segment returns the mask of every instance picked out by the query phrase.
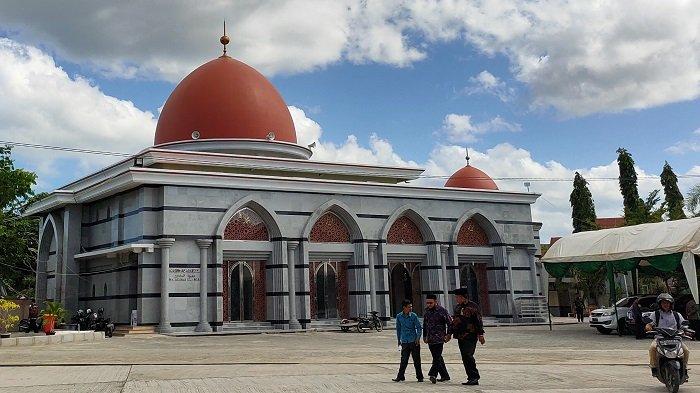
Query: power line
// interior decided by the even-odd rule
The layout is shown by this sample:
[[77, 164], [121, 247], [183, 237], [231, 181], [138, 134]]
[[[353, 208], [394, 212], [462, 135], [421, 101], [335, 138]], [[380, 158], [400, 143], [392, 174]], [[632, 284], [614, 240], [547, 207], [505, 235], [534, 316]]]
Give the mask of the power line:
[[[12, 146], [78, 153], [87, 154], [103, 155], [126, 158], [134, 155], [132, 154], [118, 152], [67, 147], [0, 140], [0, 144]], [[417, 179], [447, 179], [452, 178], [457, 179], [461, 178], [475, 180], [521, 181], [552, 182], [570, 182], [574, 179], [563, 177], [493, 177], [485, 176], [481, 177], [467, 176], [463, 177], [450, 175], [419, 175]], [[606, 181], [619, 181], [618, 177], [592, 177], [585, 180], [589, 182]], [[653, 175], [637, 176], [637, 180], [660, 180], [660, 176]], [[163, 161], [174, 162], [192, 163], [192, 161], [186, 159], [168, 158]], [[700, 178], [700, 174], [679, 174], [676, 178]], [[196, 163], [203, 164], [221, 165], [221, 162], [206, 161], [202, 160]], [[294, 169], [292, 168], [281, 168], [284, 169]]]
[[77, 148], [65, 147], [49, 145], [36, 144], [20, 142], [6, 141], [0, 140], [0, 144], [12, 146], [43, 149], [79, 153], [91, 154], [104, 155], [124, 157], [130, 157], [131, 154], [116, 152], [96, 150]]

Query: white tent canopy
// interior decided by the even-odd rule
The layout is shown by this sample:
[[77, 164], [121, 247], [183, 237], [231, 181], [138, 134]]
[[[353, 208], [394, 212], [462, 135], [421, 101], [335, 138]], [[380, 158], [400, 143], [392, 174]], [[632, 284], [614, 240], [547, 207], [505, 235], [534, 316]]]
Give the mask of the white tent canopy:
[[568, 263], [585, 262], [601, 262], [614, 261], [632, 258], [641, 258], [685, 252], [700, 254], [700, 218], [687, 219], [601, 230], [576, 233], [559, 239], [546, 253], [540, 260], [545, 263], [560, 262]]
[[571, 263], [594, 262], [609, 262], [635, 258], [641, 258], [672, 254], [683, 253], [681, 262], [691, 291], [696, 302], [700, 303], [695, 263], [693, 254], [700, 254], [700, 218], [687, 219], [601, 230], [576, 233], [562, 238], [555, 242], [541, 259], [542, 263]]

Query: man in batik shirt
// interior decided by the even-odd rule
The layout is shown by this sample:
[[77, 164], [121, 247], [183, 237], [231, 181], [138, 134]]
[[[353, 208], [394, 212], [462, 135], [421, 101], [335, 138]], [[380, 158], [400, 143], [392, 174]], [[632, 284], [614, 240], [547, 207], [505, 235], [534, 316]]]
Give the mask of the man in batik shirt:
[[[449, 381], [450, 377], [448, 372], [442, 355], [444, 343], [450, 340], [451, 327], [452, 319], [447, 310], [437, 303], [437, 295], [429, 294], [426, 297], [426, 307], [424, 313], [423, 340], [428, 346], [432, 356], [432, 366], [428, 374], [430, 381], [434, 384], [438, 381]], [[440, 379], [437, 378], [439, 374]]]
[[483, 324], [481, 312], [478, 304], [468, 299], [468, 288], [460, 288], [455, 291], [456, 303], [458, 304], [455, 306], [452, 327], [452, 332], [455, 338], [457, 338], [460, 352], [467, 376], [467, 381], [462, 385], [478, 385], [480, 377], [474, 356], [477, 341], [483, 345], [485, 342]]

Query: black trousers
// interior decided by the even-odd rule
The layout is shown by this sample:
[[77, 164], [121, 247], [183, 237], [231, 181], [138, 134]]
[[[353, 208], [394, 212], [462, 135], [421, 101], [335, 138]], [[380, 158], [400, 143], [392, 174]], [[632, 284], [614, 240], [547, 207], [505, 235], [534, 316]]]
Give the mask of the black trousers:
[[645, 325], [642, 318], [635, 318], [635, 337], [638, 339], [643, 339], [646, 337], [645, 330], [644, 332]]
[[463, 340], [458, 340], [458, 343], [462, 360], [468, 380], [476, 380], [480, 379], [480, 375], [476, 366], [476, 362], [474, 357], [477, 341], [476, 339], [465, 339]]
[[584, 318], [583, 313], [583, 309], [579, 308], [576, 308], [576, 314], [578, 322], [583, 322]]
[[414, 342], [415, 343], [402, 343], [400, 366], [397, 376], [398, 379], [405, 379], [405, 371], [407, 367], [408, 363], [409, 356], [412, 357], [417, 379], [421, 380], [424, 378], [422, 372], [420, 354], [420, 345], [418, 345]]
[[438, 375], [443, 379], [450, 379], [444, 360], [442, 356], [443, 349], [444, 343], [436, 343], [434, 344], [429, 344], [428, 346], [432, 356], [432, 365], [428, 374], [430, 376], [437, 377]]

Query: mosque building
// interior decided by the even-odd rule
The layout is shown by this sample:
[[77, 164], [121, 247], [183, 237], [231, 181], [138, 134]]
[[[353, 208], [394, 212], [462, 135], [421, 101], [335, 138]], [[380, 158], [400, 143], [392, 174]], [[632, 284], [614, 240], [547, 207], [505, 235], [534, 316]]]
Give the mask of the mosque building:
[[468, 164], [456, 172], [443, 187], [424, 187], [406, 184], [420, 177], [423, 169], [313, 161], [311, 147], [300, 146], [287, 105], [275, 87], [257, 70], [225, 54], [198, 67], [178, 84], [164, 105], [158, 121], [153, 146], [52, 192], [48, 197], [32, 205], [26, 214], [40, 217], [36, 299], [61, 301], [71, 314], [81, 307], [102, 308], [118, 324], [128, 325], [134, 316], [138, 325], [151, 326], [158, 332], [219, 331], [256, 326], [273, 329], [313, 328], [376, 310], [385, 322], [398, 312], [403, 299], [413, 299], [414, 310], [420, 315], [425, 294], [435, 294], [443, 305], [452, 306], [454, 288], [465, 286], [486, 315], [502, 322], [522, 320], [521, 300], [543, 296], [543, 269], [538, 261], [540, 224], [532, 221], [531, 208], [539, 194], [501, 191], [487, 174]]

